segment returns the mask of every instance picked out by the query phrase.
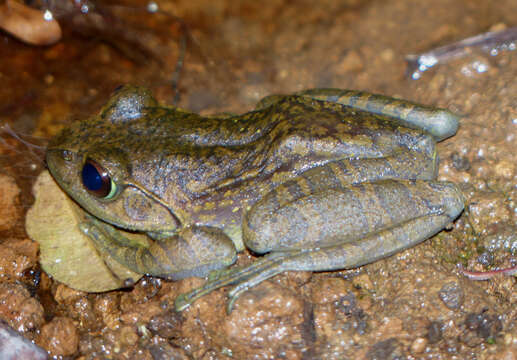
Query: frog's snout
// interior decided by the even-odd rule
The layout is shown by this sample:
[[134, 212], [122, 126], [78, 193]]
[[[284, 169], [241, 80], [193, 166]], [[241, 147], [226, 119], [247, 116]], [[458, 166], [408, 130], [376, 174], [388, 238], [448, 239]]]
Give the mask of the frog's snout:
[[59, 181], [65, 181], [66, 175], [71, 169], [70, 169], [73, 164], [76, 154], [70, 151], [59, 149], [48, 149], [45, 156], [45, 160], [47, 167], [53, 176]]

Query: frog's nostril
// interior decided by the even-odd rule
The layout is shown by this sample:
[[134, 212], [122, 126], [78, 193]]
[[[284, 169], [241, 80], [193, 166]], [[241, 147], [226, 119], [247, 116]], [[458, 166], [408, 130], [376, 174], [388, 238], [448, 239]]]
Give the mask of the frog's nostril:
[[64, 161], [68, 161], [68, 162], [73, 160], [73, 152], [72, 152], [68, 150], [62, 150], [61, 152], [61, 156]]

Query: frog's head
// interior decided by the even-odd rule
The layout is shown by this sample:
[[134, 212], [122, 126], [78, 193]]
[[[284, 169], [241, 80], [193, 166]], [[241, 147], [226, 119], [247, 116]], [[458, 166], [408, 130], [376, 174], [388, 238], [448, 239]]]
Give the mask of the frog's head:
[[145, 172], [145, 169], [135, 169], [142, 161], [137, 157], [142, 155], [136, 150], [146, 139], [144, 134], [139, 134], [139, 126], [135, 123], [144, 117], [149, 108], [156, 107], [156, 102], [146, 89], [127, 86], [118, 90], [97, 116], [72, 124], [51, 140], [47, 149], [46, 159], [49, 170], [61, 187], [89, 213], [102, 220], [125, 229], [149, 232], [172, 232], [181, 224], [178, 215], [173, 212], [168, 204], [154, 191], [139, 183], [134, 174]]

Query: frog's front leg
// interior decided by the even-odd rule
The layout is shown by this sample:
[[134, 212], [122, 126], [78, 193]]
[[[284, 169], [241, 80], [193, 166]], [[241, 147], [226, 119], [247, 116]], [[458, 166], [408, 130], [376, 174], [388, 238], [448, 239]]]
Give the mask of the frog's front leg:
[[219, 229], [207, 227], [188, 227], [171, 236], [157, 240], [149, 240], [150, 244], [148, 247], [134, 244], [131, 240], [126, 238], [123, 231], [90, 216], [88, 221], [80, 224], [81, 229], [95, 244], [98, 249], [107, 252], [118, 262], [139, 274], [148, 274], [176, 280], [192, 276], [204, 277], [211, 271], [226, 267], [234, 263], [236, 259], [236, 250], [231, 240]]
[[244, 241], [249, 248], [258, 253], [270, 253], [244, 269], [238, 269], [208, 283], [204, 286], [178, 298], [175, 307], [181, 311], [196, 299], [216, 288], [230, 284], [237, 284], [229, 293], [230, 300], [228, 310], [242, 292], [273, 276], [288, 270], [307, 271], [319, 271], [352, 268], [383, 258], [423, 241], [441, 230], [463, 211], [463, 197], [455, 185], [447, 182], [424, 181], [382, 180], [374, 182], [323, 190], [313, 194], [293, 196], [290, 200], [284, 200], [286, 194], [282, 192], [282, 200], [275, 190], [256, 204], [247, 215], [243, 227]]

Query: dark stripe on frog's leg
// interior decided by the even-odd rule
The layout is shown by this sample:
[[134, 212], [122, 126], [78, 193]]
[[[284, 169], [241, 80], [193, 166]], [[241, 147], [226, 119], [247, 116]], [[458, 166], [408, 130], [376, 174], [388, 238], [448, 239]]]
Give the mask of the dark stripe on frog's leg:
[[[410, 184], [412, 182], [393, 182], [393, 184], [399, 185], [395, 191], [391, 188], [385, 188], [381, 186], [373, 187], [375, 183], [365, 183], [369, 191], [364, 194], [364, 201], [375, 201], [376, 207], [373, 205], [368, 208], [372, 208], [383, 209], [383, 214], [389, 217], [392, 224], [398, 224], [405, 214], [410, 214], [410, 216], [425, 216], [429, 211], [428, 202], [418, 194], [418, 187], [406, 186], [406, 184]], [[370, 226], [371, 232], [382, 227], [379, 226]], [[411, 192], [413, 188], [415, 193]], [[423, 207], [421, 203], [425, 204]]]
[[331, 89], [310, 89], [297, 93], [297, 95], [306, 96], [317, 100], [333, 102], [348, 106], [380, 115], [386, 116], [397, 119], [404, 126], [421, 129], [430, 133], [438, 142], [455, 134], [459, 125], [459, 117], [448, 110], [419, 104], [405, 100], [364, 92], [351, 90]]
[[397, 154], [381, 158], [351, 159], [342, 159], [324, 165], [332, 168], [336, 176], [340, 180], [343, 185], [375, 181], [386, 179], [409, 179], [432, 180], [436, 177], [437, 163], [436, 159], [429, 158], [426, 154], [415, 152], [401, 151]]
[[[304, 189], [303, 193], [308, 194], [331, 188], [335, 189], [347, 187], [348, 185], [360, 183], [391, 179], [400, 179], [433, 180], [436, 176], [437, 163], [436, 159], [431, 159], [427, 155], [416, 152], [400, 151], [398, 154], [381, 158], [349, 159], [344, 159], [333, 161], [321, 166], [308, 170], [297, 177], [284, 183], [283, 186], [289, 188], [291, 182], [296, 182]], [[413, 164], [411, 167], [407, 164]], [[310, 188], [310, 192], [306, 191]]]
[[306, 195], [307, 188], [304, 192], [301, 185], [299, 181], [288, 181], [276, 187], [274, 190], [270, 191], [274, 196], [276, 200], [275, 203], [276, 207], [280, 207], [294, 200], [295, 199]]
[[316, 167], [300, 175], [293, 179], [289, 180], [269, 191], [267, 195], [271, 201], [274, 201], [273, 208], [277, 208], [302, 197], [311, 195], [319, 191], [323, 188], [337, 188], [341, 187], [340, 180], [335, 175], [331, 163], [325, 165]]

